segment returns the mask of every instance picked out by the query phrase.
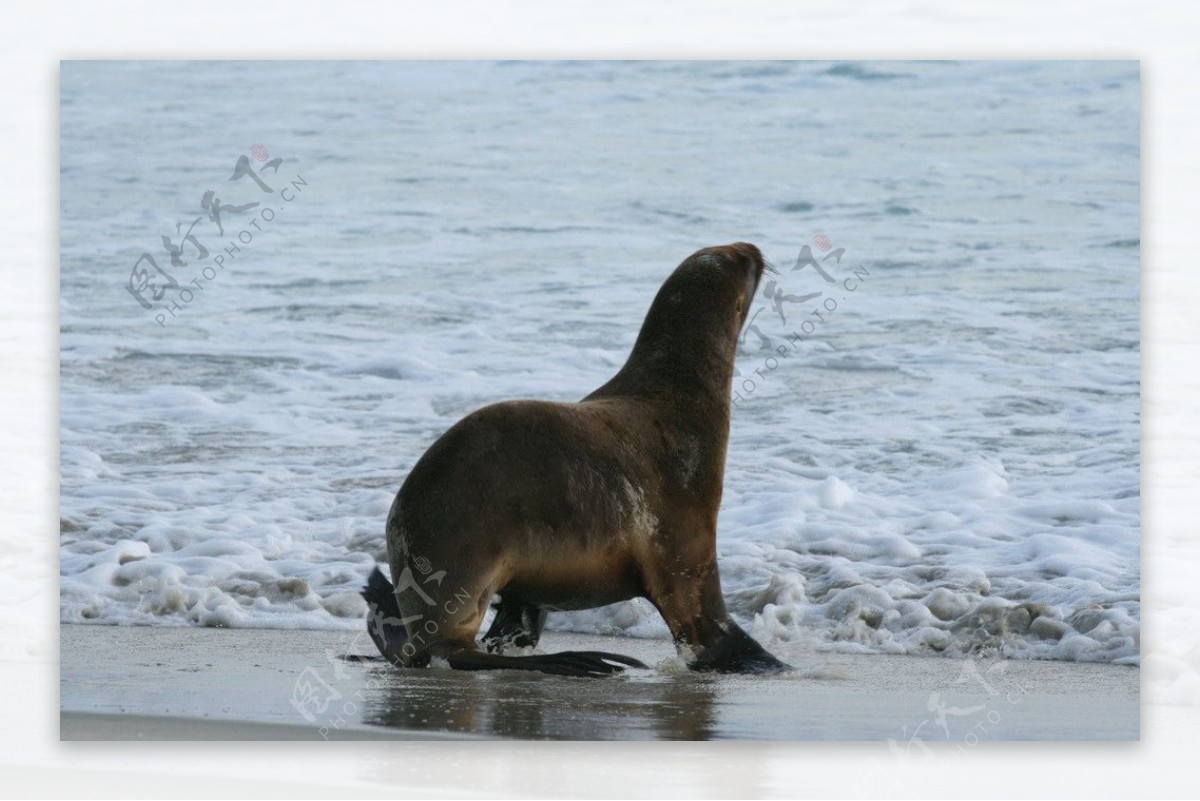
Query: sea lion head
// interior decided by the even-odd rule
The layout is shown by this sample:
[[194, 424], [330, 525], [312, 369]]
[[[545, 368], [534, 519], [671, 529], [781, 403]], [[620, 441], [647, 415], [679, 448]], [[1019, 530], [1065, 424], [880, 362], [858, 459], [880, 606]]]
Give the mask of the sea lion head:
[[701, 249], [684, 260], [664, 282], [651, 305], [627, 363], [613, 379], [589, 396], [633, 395], [670, 388], [694, 396], [726, 397], [728, 393], [738, 341], [766, 265], [759, 249], [751, 243], [737, 243]]
[[645, 323], [653, 329], [665, 322], [678, 332], [691, 330], [692, 335], [698, 334], [697, 328], [703, 327], [710, 332], [736, 337], [745, 323], [765, 266], [762, 254], [756, 246], [743, 242], [711, 247], [699, 250], [683, 261], [661, 287]]
[[734, 307], [737, 313], [738, 331], [744, 325], [765, 267], [765, 262], [760, 250], [754, 245], [746, 242], [736, 242], [732, 244], [701, 249], [683, 262], [675, 273], [700, 285], [716, 280], [731, 284], [736, 300]]

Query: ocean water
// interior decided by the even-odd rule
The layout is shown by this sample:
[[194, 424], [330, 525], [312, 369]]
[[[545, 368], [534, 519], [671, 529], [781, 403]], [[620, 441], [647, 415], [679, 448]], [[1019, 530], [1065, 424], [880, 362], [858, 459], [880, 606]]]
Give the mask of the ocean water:
[[[658, 63], [65, 63], [61, 78], [61, 620], [107, 624], [359, 629], [366, 608], [356, 591], [384, 553], [384, 517], [408, 469], [439, 434], [472, 409], [510, 398], [580, 399], [622, 365], [657, 286], [694, 249], [739, 240], [756, 243], [781, 274], [761, 293], [741, 352], [718, 545], [729, 608], [760, 640], [822, 650], [961, 655], [992, 647], [1013, 658], [1137, 662], [1139, 651], [1139, 72], [1134, 62]], [[667, 636], [650, 604], [640, 601], [551, 617], [550, 629]]]

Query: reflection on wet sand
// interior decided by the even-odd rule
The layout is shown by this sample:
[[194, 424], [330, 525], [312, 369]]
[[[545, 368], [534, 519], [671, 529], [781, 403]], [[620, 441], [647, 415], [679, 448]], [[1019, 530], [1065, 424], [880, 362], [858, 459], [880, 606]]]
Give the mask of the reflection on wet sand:
[[715, 704], [718, 679], [708, 676], [629, 675], [607, 679], [579, 679], [531, 674], [486, 674], [433, 669], [399, 671], [380, 665], [369, 668], [364, 680], [362, 722], [401, 729], [440, 730], [518, 739], [646, 739], [709, 740], [717, 734]]

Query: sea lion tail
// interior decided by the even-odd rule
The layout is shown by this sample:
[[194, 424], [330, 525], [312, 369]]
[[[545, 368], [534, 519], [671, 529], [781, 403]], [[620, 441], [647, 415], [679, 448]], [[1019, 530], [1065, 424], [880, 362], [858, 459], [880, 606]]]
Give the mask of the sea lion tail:
[[367, 628], [370, 636], [384, 658], [398, 666], [405, 665], [402, 649], [408, 639], [407, 629], [404, 625], [392, 584], [379, 568], [375, 567], [360, 593], [368, 604]]

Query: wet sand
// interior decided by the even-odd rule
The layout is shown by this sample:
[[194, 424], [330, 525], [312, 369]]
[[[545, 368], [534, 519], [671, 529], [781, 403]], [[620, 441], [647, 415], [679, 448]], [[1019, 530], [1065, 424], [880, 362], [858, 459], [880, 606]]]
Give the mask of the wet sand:
[[548, 632], [543, 650], [605, 650], [634, 656], [655, 667], [607, 679], [577, 679], [516, 672], [459, 672], [443, 669], [397, 671], [381, 663], [345, 661], [344, 654], [371, 654], [367, 637], [341, 632], [127, 627], [63, 625], [61, 640], [61, 735], [62, 740], [522, 739], [602, 740], [894, 740], [894, 748], [918, 755], [930, 744], [1012, 740], [1127, 740], [1139, 738], [1139, 669], [1130, 667], [1079, 663], [948, 659], [781, 651], [778, 655], [800, 668], [793, 674], [775, 677], [713, 676], [678, 672], [670, 642]]

